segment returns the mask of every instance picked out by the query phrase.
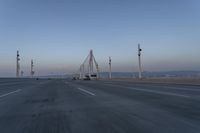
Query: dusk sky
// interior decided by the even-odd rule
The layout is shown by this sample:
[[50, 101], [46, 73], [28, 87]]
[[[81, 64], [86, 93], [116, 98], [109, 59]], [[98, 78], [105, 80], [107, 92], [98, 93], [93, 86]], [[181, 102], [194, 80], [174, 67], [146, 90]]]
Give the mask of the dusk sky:
[[108, 71], [108, 57], [111, 56], [112, 58], [113, 71], [126, 72], [138, 71], [137, 58], [137, 44], [140, 43], [142, 48], [142, 62], [143, 70], [148, 71], [194, 70], [200, 70], [200, 0], [0, 0], [0, 77], [5, 76], [15, 76], [16, 58], [16, 51], [20, 50], [21, 68], [28, 76], [30, 73], [30, 60], [33, 59], [35, 63], [35, 67], [36, 75], [61, 74], [70, 74], [78, 71], [79, 66], [84, 60], [89, 53], [89, 49], [93, 49], [95, 57], [99, 65], [101, 71]]

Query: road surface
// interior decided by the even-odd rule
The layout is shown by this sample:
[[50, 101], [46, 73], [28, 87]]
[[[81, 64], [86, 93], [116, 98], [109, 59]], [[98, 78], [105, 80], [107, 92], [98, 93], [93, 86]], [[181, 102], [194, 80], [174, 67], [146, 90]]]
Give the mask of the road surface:
[[130, 81], [75, 81], [63, 79], [57, 79], [48, 80], [42, 79], [38, 80], [32, 79], [0, 79], [0, 133], [200, 133], [200, 86], [190, 85], [161, 84], [149, 83], [134, 83]]

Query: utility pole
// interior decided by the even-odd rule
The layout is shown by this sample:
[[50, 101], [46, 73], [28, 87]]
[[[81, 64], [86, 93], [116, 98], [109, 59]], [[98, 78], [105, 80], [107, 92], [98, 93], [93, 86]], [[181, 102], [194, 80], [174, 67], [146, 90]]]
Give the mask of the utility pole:
[[100, 79], [100, 74], [99, 67], [96, 61], [95, 61], [97, 72], [97, 77], [95, 78]]
[[112, 75], [111, 66], [111, 57], [109, 57], [109, 79], [112, 79]]
[[19, 56], [19, 51], [17, 51], [16, 64], [16, 77], [19, 78], [20, 68], [20, 61], [19, 63], [20, 60], [20, 56], [19, 58], [20, 54]]
[[21, 77], [23, 77], [24, 71], [21, 71]]
[[81, 65], [80, 68], [80, 74], [79, 79], [83, 79], [83, 65]]
[[80, 66], [79, 72], [80, 70], [79, 75], [79, 79], [82, 79], [82, 66]]
[[140, 44], [138, 44], [138, 56], [139, 70], [139, 79], [142, 79], [142, 72], [141, 59], [141, 53], [142, 49], [140, 48]]
[[31, 61], [31, 73], [30, 71], [31, 75], [31, 78], [33, 78], [34, 73], [35, 73], [33, 69], [34, 66], [33, 61], [32, 59]]

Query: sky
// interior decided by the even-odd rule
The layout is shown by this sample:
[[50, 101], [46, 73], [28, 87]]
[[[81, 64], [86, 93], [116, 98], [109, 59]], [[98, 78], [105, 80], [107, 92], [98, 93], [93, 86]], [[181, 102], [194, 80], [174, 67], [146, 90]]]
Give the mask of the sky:
[[30, 75], [30, 60], [34, 60], [36, 75], [63, 74], [72, 74], [78, 72], [79, 67], [89, 53], [90, 49], [93, 49], [94, 55], [99, 65], [101, 71], [108, 71], [108, 59], [111, 55], [112, 61], [113, 71], [120, 72], [129, 72], [138, 71], [137, 48], [138, 43], [141, 43], [142, 53], [142, 66], [144, 71], [166, 71], [189, 70], [200, 70], [200, 17], [200, 0], [0, 0], [0, 77], [11, 77], [16, 75], [16, 50], [20, 51], [20, 59], [21, 70], [23, 70], [25, 75]]

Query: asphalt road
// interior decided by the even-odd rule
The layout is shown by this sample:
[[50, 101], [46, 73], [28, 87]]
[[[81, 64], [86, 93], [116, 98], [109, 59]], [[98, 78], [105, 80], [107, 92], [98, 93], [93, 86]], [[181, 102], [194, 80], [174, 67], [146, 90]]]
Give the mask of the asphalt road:
[[134, 83], [130, 81], [83, 81], [61, 80], [50, 80], [18, 79], [0, 79], [0, 133], [200, 133], [200, 86], [190, 85], [161, 84], [145, 83]]

